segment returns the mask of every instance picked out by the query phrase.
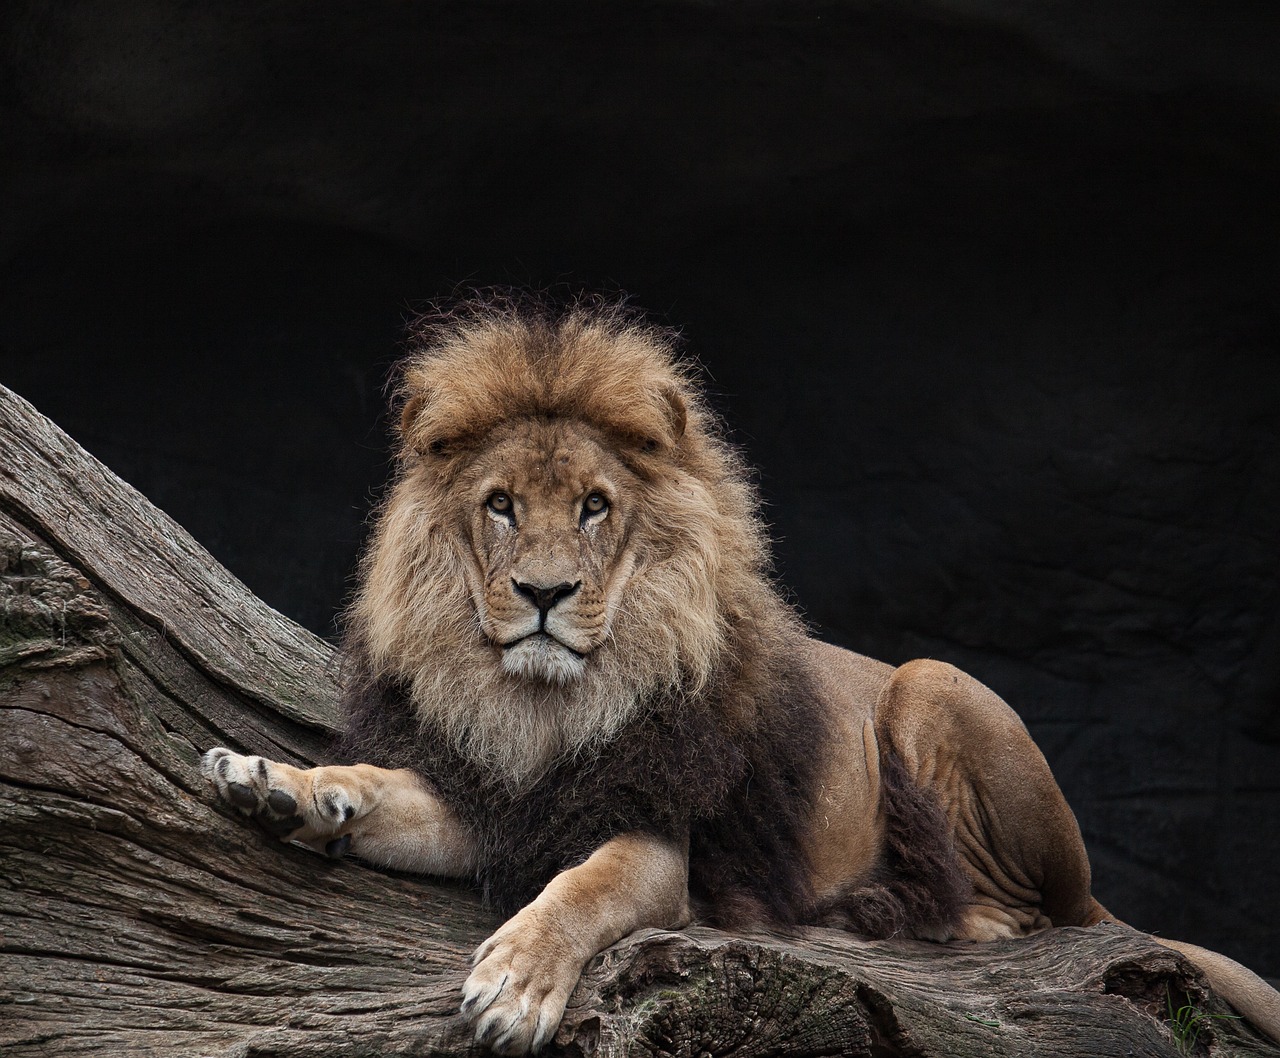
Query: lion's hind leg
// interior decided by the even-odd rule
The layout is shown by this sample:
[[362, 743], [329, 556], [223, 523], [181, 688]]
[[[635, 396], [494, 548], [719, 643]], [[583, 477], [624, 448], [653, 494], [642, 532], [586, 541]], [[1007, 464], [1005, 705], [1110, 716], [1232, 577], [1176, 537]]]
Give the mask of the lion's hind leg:
[[953, 939], [986, 940], [1027, 935], [1052, 926], [1086, 924], [1093, 907], [1089, 862], [1078, 826], [1044, 758], [1016, 714], [995, 693], [951, 665], [933, 661], [916, 661], [900, 667], [890, 680], [877, 707], [877, 733], [900, 758], [914, 782], [937, 793], [948, 818], [957, 853], [973, 887], [972, 895], [960, 916]]
[[364, 764], [303, 769], [258, 756], [238, 754], [222, 747], [206, 751], [201, 762], [202, 773], [215, 789], [220, 799], [282, 841], [298, 842], [335, 858], [351, 852], [380, 865], [425, 873], [455, 876], [468, 872], [472, 845], [453, 815], [424, 785], [415, 773], [402, 769], [386, 769]]

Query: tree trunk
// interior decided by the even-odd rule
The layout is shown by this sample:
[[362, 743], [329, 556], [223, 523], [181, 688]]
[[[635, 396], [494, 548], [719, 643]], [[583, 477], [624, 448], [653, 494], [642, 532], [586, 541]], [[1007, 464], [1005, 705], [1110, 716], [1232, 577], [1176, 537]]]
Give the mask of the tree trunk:
[[[336, 862], [267, 839], [215, 804], [197, 771], [200, 751], [217, 743], [304, 764], [321, 760], [335, 721], [336, 682], [331, 648], [255, 599], [182, 530], [21, 400], [0, 387], [0, 970], [0, 1050], [11, 1058], [83, 1053], [190, 1055], [326, 1055], [447, 1054], [467, 1052], [471, 1035], [457, 1012], [469, 953], [498, 922], [467, 888], [375, 870], [351, 860]], [[589, 964], [552, 1049], [563, 1053], [718, 1055], [1173, 1055], [1182, 1053], [1167, 1022], [1170, 1004], [1218, 1015], [1228, 1010], [1182, 957], [1123, 927], [1054, 930], [1027, 941], [969, 946], [860, 941], [816, 928], [785, 937], [727, 934], [704, 928], [636, 934]], [[1237, 1020], [1204, 1018], [1196, 1053], [1280, 1055]]]

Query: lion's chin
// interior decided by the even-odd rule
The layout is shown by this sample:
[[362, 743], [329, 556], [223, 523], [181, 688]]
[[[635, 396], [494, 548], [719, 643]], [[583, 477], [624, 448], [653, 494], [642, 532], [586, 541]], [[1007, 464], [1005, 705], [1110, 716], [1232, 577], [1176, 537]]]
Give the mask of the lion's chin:
[[502, 669], [508, 675], [523, 679], [534, 679], [546, 682], [567, 684], [581, 677], [585, 669], [585, 658], [546, 634], [535, 633], [502, 650]]

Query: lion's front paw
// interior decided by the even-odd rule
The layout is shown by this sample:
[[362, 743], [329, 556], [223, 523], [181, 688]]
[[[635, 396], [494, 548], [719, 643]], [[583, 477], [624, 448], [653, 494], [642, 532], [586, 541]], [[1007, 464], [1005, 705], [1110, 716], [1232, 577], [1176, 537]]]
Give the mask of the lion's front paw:
[[213, 786], [221, 799], [241, 813], [254, 819], [276, 836], [284, 837], [303, 826], [304, 821], [298, 809], [297, 797], [281, 784], [272, 784], [272, 762], [258, 756], [247, 756], [219, 747], [204, 753], [201, 762], [201, 772]]
[[326, 784], [323, 790], [319, 789], [311, 773], [257, 756], [245, 756], [220, 747], [206, 751], [201, 760], [201, 771], [223, 801], [258, 823], [270, 834], [282, 840], [301, 840], [334, 856], [343, 855], [350, 842], [349, 836], [334, 837], [358, 810], [352, 798], [340, 784]]
[[584, 961], [569, 949], [560, 933], [540, 926], [535, 909], [527, 908], [505, 924], [478, 949], [473, 957], [473, 969], [464, 986], [462, 1012], [474, 1021], [476, 1042], [504, 1055], [519, 1055], [540, 1049], [556, 1031], [569, 996], [579, 977]]

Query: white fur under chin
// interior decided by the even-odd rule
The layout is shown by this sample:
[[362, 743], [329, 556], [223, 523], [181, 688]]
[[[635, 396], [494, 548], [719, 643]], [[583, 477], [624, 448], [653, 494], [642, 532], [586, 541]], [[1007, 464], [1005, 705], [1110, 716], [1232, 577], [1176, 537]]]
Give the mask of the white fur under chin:
[[537, 679], [552, 683], [567, 684], [579, 679], [585, 671], [585, 659], [571, 651], [554, 639], [544, 634], [534, 634], [504, 650], [501, 663], [503, 671], [510, 676], [523, 679]]

